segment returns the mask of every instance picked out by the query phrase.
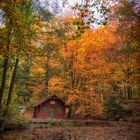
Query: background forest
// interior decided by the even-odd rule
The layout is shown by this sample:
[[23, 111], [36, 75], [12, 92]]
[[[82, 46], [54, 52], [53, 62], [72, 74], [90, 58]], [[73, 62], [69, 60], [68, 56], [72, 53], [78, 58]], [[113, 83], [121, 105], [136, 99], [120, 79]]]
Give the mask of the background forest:
[[43, 98], [54, 94], [63, 99], [70, 108], [68, 116], [71, 118], [100, 118], [105, 114], [109, 115], [113, 107], [123, 111], [124, 106], [123, 104], [126, 100], [135, 99], [140, 99], [140, 25], [140, 4], [139, 0], [117, 0], [109, 1], [105, 0], [85, 1], [72, 7], [68, 12], [63, 12], [60, 10], [69, 4], [64, 0], [61, 8], [55, 0], [52, 4], [48, 1], [30, 0], [1, 0], [0, 3], [0, 123], [3, 130], [6, 123], [10, 121], [16, 121], [20, 118], [22, 118], [21, 111], [25, 109], [29, 111], [31, 106]]

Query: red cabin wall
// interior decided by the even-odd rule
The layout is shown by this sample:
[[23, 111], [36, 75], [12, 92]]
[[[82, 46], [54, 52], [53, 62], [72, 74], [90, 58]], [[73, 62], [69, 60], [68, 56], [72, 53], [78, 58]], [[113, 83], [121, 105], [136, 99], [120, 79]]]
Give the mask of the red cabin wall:
[[[50, 109], [53, 108], [54, 108], [54, 119], [65, 119], [66, 114], [65, 109], [65, 104], [58, 99], [53, 100], [55, 99], [50, 99], [48, 100], [47, 100], [41, 104], [34, 108], [35, 114], [34, 116], [37, 118], [42, 119], [50, 119]], [[61, 107], [62, 109], [62, 113], [59, 113], [58, 111], [58, 107]], [[47, 107], [47, 112], [43, 112], [43, 107]], [[50, 104], [51, 101], [55, 101], [55, 104]]]

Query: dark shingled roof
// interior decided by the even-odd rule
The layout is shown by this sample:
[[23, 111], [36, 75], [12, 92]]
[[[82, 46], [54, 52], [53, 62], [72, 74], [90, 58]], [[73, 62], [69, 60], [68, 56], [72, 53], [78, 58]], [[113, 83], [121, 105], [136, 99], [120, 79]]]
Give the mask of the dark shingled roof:
[[46, 101], [50, 99], [58, 99], [64, 104], [66, 103], [63, 101], [55, 95], [51, 96], [48, 96], [44, 98], [40, 101], [34, 105], [32, 105], [32, 107], [36, 107]]

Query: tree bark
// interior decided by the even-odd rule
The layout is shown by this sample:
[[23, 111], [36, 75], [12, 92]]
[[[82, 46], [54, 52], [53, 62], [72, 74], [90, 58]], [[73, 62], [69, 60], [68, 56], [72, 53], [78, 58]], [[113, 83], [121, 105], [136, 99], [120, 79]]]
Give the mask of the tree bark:
[[19, 58], [17, 58], [15, 64], [12, 77], [9, 90], [6, 104], [6, 107], [10, 107], [9, 106], [11, 102], [13, 90], [15, 82], [16, 75], [19, 61]]
[[[130, 100], [132, 95], [132, 88], [130, 84], [131, 83], [128, 83], [127, 92], [127, 96], [128, 100]], [[130, 80], [130, 78], [132, 75], [129, 67], [128, 66], [127, 73], [127, 80], [131, 81]]]
[[48, 54], [47, 63], [46, 61], [45, 68], [45, 72], [46, 70], [45, 77], [45, 81], [46, 79], [45, 84], [45, 94], [48, 95], [49, 93], [49, 87], [50, 73], [50, 69], [49, 65], [50, 61], [50, 56], [51, 58], [50, 54]]
[[1, 120], [0, 125], [0, 132], [3, 132], [5, 128], [6, 122], [6, 120], [5, 119], [9, 110], [9, 107], [11, 102], [13, 90], [15, 82], [16, 75], [17, 71], [18, 63], [19, 63], [19, 59], [17, 57], [15, 64], [12, 76], [11, 83], [10, 81], [10, 86], [7, 99], [6, 103], [6, 107], [2, 116], [3, 119]]
[[131, 99], [132, 93], [132, 91], [130, 85], [127, 89], [127, 95], [129, 97], [127, 97], [129, 101]]
[[8, 68], [8, 58], [5, 58], [4, 61], [4, 66], [3, 70], [2, 81], [0, 91], [0, 111], [2, 108], [2, 101], [5, 87], [6, 83], [6, 79]]

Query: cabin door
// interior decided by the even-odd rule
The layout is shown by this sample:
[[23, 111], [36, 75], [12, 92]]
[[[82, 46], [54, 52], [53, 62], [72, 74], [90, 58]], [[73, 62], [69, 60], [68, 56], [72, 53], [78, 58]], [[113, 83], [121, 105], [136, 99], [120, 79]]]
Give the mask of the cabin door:
[[50, 119], [54, 119], [54, 108], [50, 108]]

